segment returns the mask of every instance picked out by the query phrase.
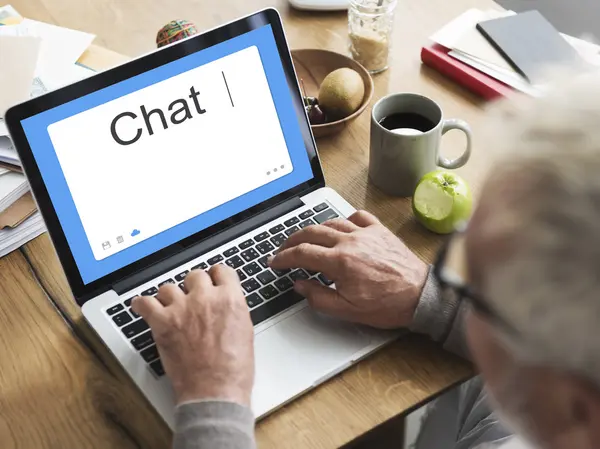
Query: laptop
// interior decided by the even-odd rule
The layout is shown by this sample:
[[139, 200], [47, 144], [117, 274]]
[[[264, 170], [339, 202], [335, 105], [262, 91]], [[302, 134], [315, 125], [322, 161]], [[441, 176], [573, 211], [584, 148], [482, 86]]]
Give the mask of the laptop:
[[332, 288], [336, 287], [324, 275], [299, 269], [280, 271], [269, 269], [266, 260], [294, 231], [355, 212], [351, 205], [326, 185], [279, 15], [275, 9], [266, 9], [9, 109], [6, 122], [75, 299], [87, 321], [171, 428], [174, 423], [174, 397], [148, 326], [129, 306], [136, 295], [154, 295], [165, 282], [181, 286], [188, 273], [222, 263], [237, 270], [255, 330], [256, 380], [252, 400], [253, 412], [260, 418], [345, 369], [394, 338], [396, 334], [345, 323], [313, 312], [293, 289], [294, 280], [312, 278]]

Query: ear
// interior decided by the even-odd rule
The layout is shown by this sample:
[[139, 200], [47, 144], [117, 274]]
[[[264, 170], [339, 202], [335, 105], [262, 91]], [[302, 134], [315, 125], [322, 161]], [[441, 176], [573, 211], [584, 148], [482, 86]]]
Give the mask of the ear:
[[521, 407], [506, 411], [519, 414], [528, 436], [541, 447], [549, 449], [593, 449], [597, 447], [596, 442], [600, 440], [600, 390], [590, 383], [578, 376], [548, 367], [521, 367], [519, 374], [520, 394], [522, 402]]
[[600, 390], [590, 382], [578, 376], [567, 376], [565, 392], [567, 399], [566, 404], [568, 408], [565, 415], [569, 422], [569, 428], [571, 429], [569, 441], [564, 441], [565, 445], [560, 445], [557, 447], [565, 447], [592, 448], [596, 447], [596, 442], [600, 440]]

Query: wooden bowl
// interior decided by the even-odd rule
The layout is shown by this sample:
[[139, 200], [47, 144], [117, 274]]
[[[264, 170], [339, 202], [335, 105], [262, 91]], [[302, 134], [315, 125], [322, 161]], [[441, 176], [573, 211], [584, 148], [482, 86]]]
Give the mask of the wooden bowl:
[[359, 73], [364, 82], [365, 90], [363, 101], [359, 109], [349, 116], [339, 120], [320, 125], [311, 125], [312, 130], [315, 137], [322, 137], [332, 135], [340, 132], [344, 129], [366, 109], [372, 98], [374, 90], [373, 80], [368, 72], [361, 64], [346, 56], [332, 51], [317, 49], [299, 49], [297, 50], [292, 50], [291, 53], [298, 79], [303, 81], [307, 96], [317, 97], [321, 83], [327, 75], [337, 69], [344, 68], [349, 68], [354, 70]]

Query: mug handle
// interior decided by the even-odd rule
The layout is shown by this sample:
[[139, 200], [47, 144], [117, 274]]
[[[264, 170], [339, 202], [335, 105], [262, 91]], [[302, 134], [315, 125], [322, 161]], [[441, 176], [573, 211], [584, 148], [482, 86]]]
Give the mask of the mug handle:
[[442, 136], [446, 134], [448, 131], [456, 129], [463, 131], [466, 135], [467, 141], [466, 149], [462, 155], [456, 159], [450, 160], [441, 156], [438, 156], [438, 165], [447, 169], [455, 169], [464, 166], [470, 158], [472, 146], [472, 132], [470, 126], [465, 121], [458, 119], [449, 119], [444, 122], [442, 132]]

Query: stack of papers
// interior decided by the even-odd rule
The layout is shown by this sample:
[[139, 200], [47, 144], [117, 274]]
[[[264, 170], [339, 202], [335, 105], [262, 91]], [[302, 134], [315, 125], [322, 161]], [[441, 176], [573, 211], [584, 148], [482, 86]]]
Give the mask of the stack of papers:
[[[484, 21], [514, 15], [514, 11], [506, 11], [470, 9], [449, 23], [429, 38], [434, 42], [449, 50], [448, 55], [455, 59], [504, 84], [529, 95], [538, 95], [543, 92], [544, 86], [531, 84], [510, 65], [503, 57], [476, 28], [477, 24]], [[600, 47], [584, 40], [562, 34], [563, 38], [576, 49], [583, 59], [593, 66], [600, 67]]]
[[0, 173], [0, 214], [10, 207], [14, 203], [26, 193], [29, 189], [27, 181], [24, 175], [20, 173], [9, 171], [4, 171], [4, 173]]
[[0, 229], [0, 258], [19, 248], [31, 240], [37, 237], [47, 230], [46, 229], [42, 218], [39, 212], [35, 212], [32, 216], [28, 218], [15, 228], [8, 228]]
[[95, 72], [75, 64], [96, 36], [90, 34], [55, 26], [21, 17], [17, 11], [9, 5], [0, 8], [0, 55], [2, 55], [2, 68], [0, 72], [0, 258], [18, 248], [45, 231], [44, 223], [30, 194], [26, 177], [18, 171], [21, 165], [16, 151], [10, 139], [3, 117], [6, 109], [16, 104], [88, 77]]

